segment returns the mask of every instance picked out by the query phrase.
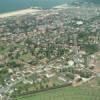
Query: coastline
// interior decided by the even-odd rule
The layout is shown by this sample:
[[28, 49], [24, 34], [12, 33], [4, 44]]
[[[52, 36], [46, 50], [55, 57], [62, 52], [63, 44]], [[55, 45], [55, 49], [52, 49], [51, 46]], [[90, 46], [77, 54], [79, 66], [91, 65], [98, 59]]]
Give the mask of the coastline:
[[29, 9], [20, 10], [11, 12], [0, 14], [0, 18], [5, 18], [14, 16], [27, 14], [30, 13], [35, 14], [41, 10], [37, 9], [27, 8]]
[[52, 8], [58, 9], [62, 9], [70, 7], [66, 4], [61, 4], [63, 5], [59, 5]]
[[[42, 10], [38, 9], [38, 7], [34, 8], [29, 8], [21, 10], [11, 11], [13, 12], [1, 13], [0, 15], [0, 19], [10, 17], [21, 15], [30, 14], [36, 14], [36, 13], [41, 11]], [[51, 9], [65, 9], [70, 7], [66, 4], [62, 4], [62, 5], [55, 6]]]

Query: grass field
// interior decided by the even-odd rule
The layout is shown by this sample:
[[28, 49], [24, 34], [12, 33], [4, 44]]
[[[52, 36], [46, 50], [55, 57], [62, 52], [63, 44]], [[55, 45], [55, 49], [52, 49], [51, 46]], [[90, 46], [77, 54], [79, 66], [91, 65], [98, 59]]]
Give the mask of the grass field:
[[81, 86], [79, 87], [69, 87], [61, 88], [53, 90], [49, 90], [49, 91], [39, 93], [31, 95], [17, 97], [15, 100], [100, 100], [100, 88], [93, 87]]

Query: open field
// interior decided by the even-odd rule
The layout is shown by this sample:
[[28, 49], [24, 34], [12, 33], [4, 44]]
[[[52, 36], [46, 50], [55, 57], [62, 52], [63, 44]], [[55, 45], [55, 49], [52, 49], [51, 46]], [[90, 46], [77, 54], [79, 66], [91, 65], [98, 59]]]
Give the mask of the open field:
[[100, 92], [100, 88], [93, 87], [81, 86], [79, 87], [69, 87], [63, 88], [52, 90], [50, 90], [48, 91], [35, 94], [26, 96], [17, 97], [15, 100], [100, 100], [100, 94], [99, 96]]

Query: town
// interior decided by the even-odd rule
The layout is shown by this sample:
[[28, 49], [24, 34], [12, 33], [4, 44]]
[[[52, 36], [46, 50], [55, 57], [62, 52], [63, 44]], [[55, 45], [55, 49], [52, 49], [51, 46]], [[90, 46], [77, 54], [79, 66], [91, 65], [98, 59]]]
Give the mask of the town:
[[[0, 19], [0, 95], [3, 99], [3, 95], [6, 94], [6, 96], [11, 95], [12, 97], [14, 96], [21, 95], [42, 90], [53, 88], [61, 86], [70, 86], [68, 85], [75, 86], [80, 85], [83, 83], [92, 79], [96, 76], [100, 77], [100, 66], [98, 69], [99, 71], [96, 70], [99, 63], [100, 65], [100, 8], [87, 8], [73, 7], [65, 8], [67, 7], [59, 8], [56, 7], [49, 10], [45, 10], [41, 9], [41, 11], [34, 15], [32, 13], [23, 15], [9, 17]], [[4, 97], [4, 99], [2, 100], [7, 100], [9, 99], [5, 99], [6, 97]]]

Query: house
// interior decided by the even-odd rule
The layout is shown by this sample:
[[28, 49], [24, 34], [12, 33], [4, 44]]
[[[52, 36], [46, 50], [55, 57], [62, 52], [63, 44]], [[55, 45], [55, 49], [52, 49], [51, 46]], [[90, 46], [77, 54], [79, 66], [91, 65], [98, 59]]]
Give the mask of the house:
[[58, 79], [65, 82], [67, 81], [67, 79], [63, 77], [59, 76]]

